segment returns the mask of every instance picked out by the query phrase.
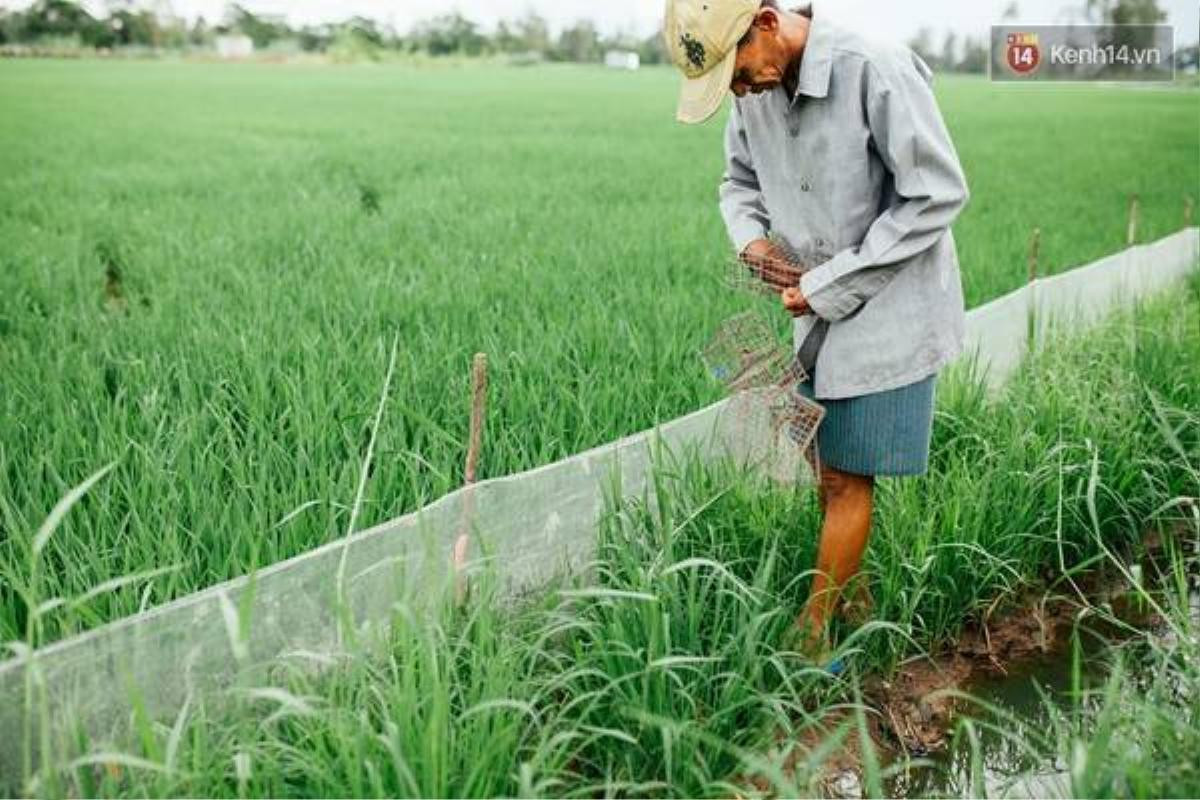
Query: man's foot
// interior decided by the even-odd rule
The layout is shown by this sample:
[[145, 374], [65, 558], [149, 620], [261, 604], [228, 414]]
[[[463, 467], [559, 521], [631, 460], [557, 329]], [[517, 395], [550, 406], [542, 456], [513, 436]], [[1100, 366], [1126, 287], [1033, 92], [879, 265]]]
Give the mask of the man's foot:
[[826, 632], [815, 634], [812, 625], [806, 621], [797, 620], [783, 635], [781, 644], [783, 649], [797, 652], [806, 660], [821, 667], [832, 675], [838, 675], [846, 669], [842, 659], [834, 657], [833, 649]]

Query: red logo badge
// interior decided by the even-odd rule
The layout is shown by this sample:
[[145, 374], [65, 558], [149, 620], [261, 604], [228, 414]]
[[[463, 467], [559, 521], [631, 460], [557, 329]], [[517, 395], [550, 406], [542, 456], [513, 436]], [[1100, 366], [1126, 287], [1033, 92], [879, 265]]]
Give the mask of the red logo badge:
[[1015, 73], [1019, 75], [1028, 75], [1034, 73], [1040, 64], [1040, 52], [1037, 34], [1012, 33], [1007, 35], [1006, 64]]

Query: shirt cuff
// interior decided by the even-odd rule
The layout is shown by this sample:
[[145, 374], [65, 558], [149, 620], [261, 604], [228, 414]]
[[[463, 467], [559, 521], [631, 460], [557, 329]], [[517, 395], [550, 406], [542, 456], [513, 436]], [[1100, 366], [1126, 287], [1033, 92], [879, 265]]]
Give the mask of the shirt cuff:
[[846, 307], [853, 302], [837, 285], [836, 278], [853, 268], [852, 263], [858, 256], [851, 248], [837, 254], [834, 258], [803, 274], [800, 281], [801, 292], [809, 306], [817, 316], [830, 322], [840, 320], [852, 311], [853, 307]]

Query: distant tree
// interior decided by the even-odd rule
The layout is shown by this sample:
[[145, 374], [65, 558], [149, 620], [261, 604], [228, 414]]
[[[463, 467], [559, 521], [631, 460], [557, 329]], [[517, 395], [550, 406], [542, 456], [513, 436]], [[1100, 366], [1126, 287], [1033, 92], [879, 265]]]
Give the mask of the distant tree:
[[135, 11], [128, 8], [122, 8], [112, 12], [108, 19], [108, 25], [113, 34], [115, 45], [129, 46], [133, 45], [151, 47], [155, 46], [158, 39], [158, 22], [150, 11]]
[[25, 40], [34, 40], [45, 37], [64, 37], [77, 36], [82, 39], [85, 32], [99, 24], [89, 13], [76, 3], [65, 0], [38, 0], [21, 15], [21, 22], [18, 36]]
[[966, 73], [983, 73], [987, 72], [989, 56], [989, 49], [983, 40], [970, 36], [966, 36], [963, 41], [962, 56], [958, 64], [958, 71]]
[[1144, 25], [1154, 25], [1164, 21], [1168, 15], [1159, 6], [1157, 0], [1086, 0], [1084, 8], [1086, 17], [1095, 24], [1129, 25], [1133, 24]]
[[386, 35], [374, 20], [360, 16], [355, 16], [348, 20], [339, 27], [350, 31], [372, 45], [382, 48], [386, 42]]
[[308, 52], [324, 52], [330, 45], [334, 38], [334, 34], [329, 25], [321, 25], [319, 26], [306, 26], [297, 31], [296, 36], [301, 50]]
[[594, 24], [586, 20], [581, 20], [571, 26], [564, 28], [560, 35], [553, 56], [560, 60], [578, 62], [590, 62], [599, 61], [602, 56], [599, 34]]
[[643, 64], [659, 64], [667, 62], [667, 55], [664, 44], [663, 35], [660, 31], [651, 36], [647, 37], [640, 42], [637, 49], [640, 59]]
[[202, 47], [208, 45], [212, 37], [205, 16], [201, 15], [196, 19], [191, 28], [188, 35], [188, 41], [192, 46]]
[[921, 27], [917, 32], [907, 43], [908, 47], [924, 61], [933, 68], [938, 62], [937, 56], [934, 50], [932, 29], [928, 27]]
[[420, 24], [414, 29], [413, 38], [420, 48], [435, 56], [456, 54], [471, 55], [480, 55], [487, 45], [487, 40], [478, 30], [477, 24], [456, 11], [433, 19]]
[[1200, 43], [1179, 48], [1175, 54], [1175, 65], [1177, 69], [1181, 71], [1188, 70], [1195, 70], [1200, 68]]
[[492, 37], [492, 43], [495, 49], [503, 53], [513, 53], [522, 50], [523, 44], [519, 35], [514, 32], [507, 21], [501, 20], [498, 24], [495, 32]]
[[551, 49], [549, 27], [547, 21], [542, 17], [531, 11], [524, 17], [516, 21], [515, 26], [520, 45], [520, 50], [528, 52], [535, 52], [548, 55]]
[[266, 48], [272, 41], [291, 37], [292, 33], [289, 27], [281, 20], [257, 15], [238, 4], [231, 4], [226, 13], [226, 29], [235, 30], [251, 38], [256, 48]]
[[958, 49], [958, 39], [956, 34], [952, 31], [947, 31], [942, 46], [940, 57], [940, 68], [944, 70], [956, 70], [959, 64]]

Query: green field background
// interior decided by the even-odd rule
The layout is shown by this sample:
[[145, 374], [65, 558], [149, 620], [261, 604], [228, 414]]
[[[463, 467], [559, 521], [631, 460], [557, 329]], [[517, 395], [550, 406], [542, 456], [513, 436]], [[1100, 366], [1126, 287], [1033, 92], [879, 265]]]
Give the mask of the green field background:
[[[172, 63], [0, 61], [0, 575], [0, 641], [25, 633], [25, 596], [75, 598], [106, 580], [160, 567], [172, 571], [47, 615], [46, 637], [63, 636], [303, 551], [343, 533], [394, 335], [400, 356], [361, 519], [365, 526], [399, 515], [460, 485], [465, 447], [470, 355], [485, 350], [492, 366], [482, 478], [533, 467], [686, 413], [721, 396], [694, 356], [720, 320], [747, 304], [718, 283], [730, 252], [715, 201], [722, 166], [720, 121], [689, 129], [671, 121], [677, 77], [664, 68], [629, 74], [582, 67], [340, 68]], [[936, 89], [967, 174], [973, 200], [955, 227], [969, 307], [1021, 285], [1030, 230], [1041, 227], [1043, 270], [1056, 273], [1123, 247], [1129, 196], [1141, 197], [1141, 240], [1159, 238], [1182, 226], [1184, 196], [1200, 186], [1197, 92], [1084, 86], [995, 87], [979, 79], [945, 77]], [[43, 555], [49, 566], [35, 587], [29, 580], [30, 539], [59, 496], [114, 459], [118, 467], [66, 520]]]

